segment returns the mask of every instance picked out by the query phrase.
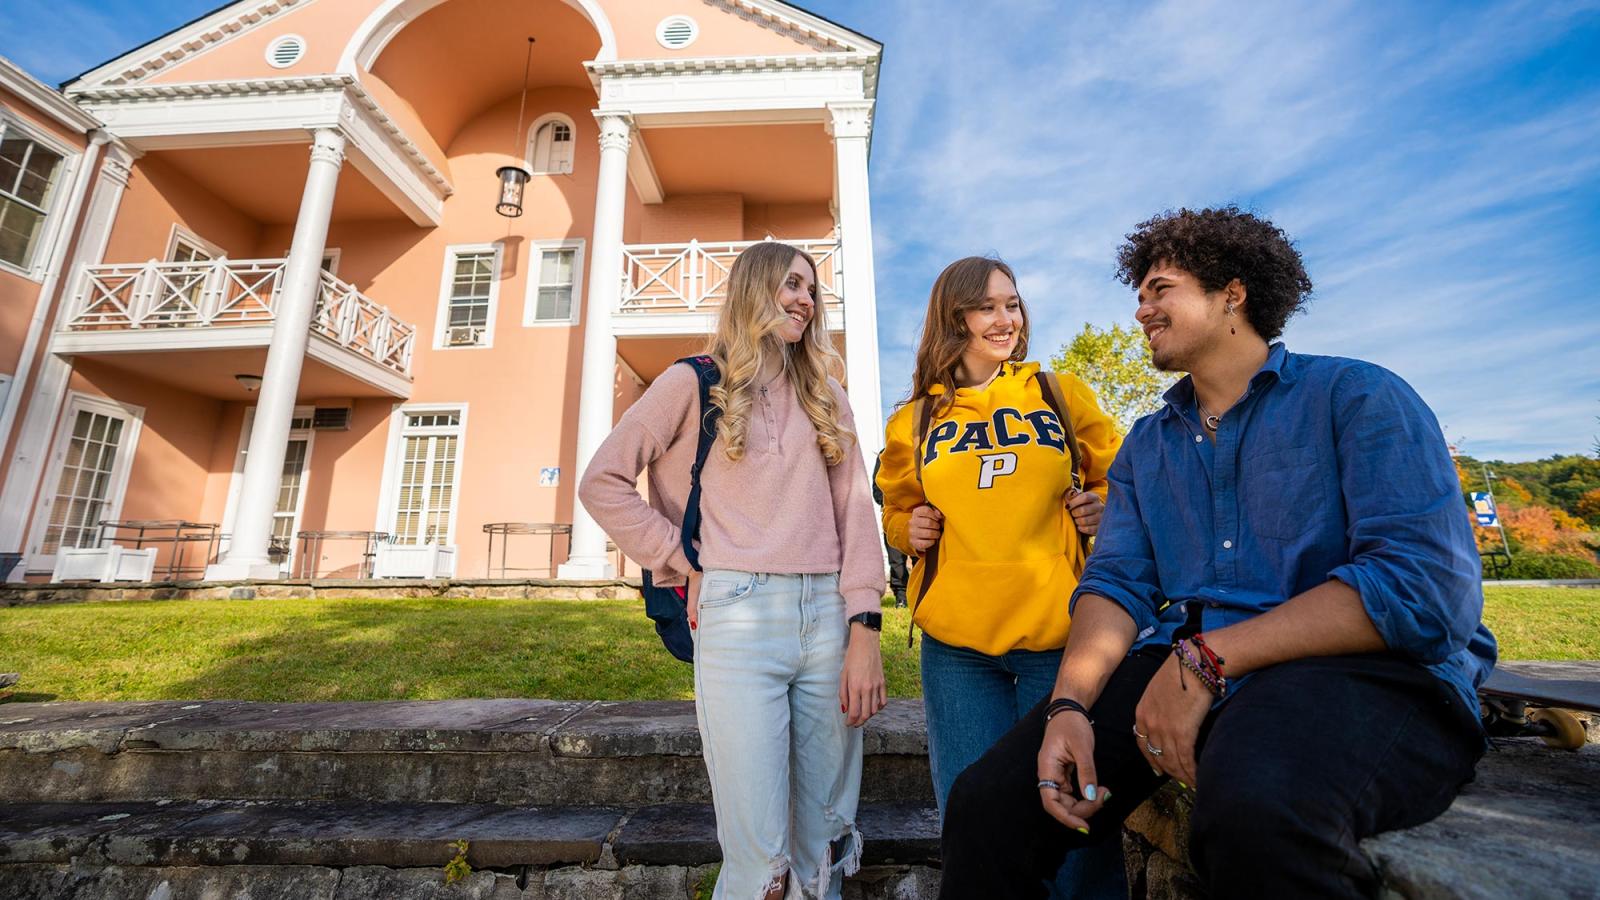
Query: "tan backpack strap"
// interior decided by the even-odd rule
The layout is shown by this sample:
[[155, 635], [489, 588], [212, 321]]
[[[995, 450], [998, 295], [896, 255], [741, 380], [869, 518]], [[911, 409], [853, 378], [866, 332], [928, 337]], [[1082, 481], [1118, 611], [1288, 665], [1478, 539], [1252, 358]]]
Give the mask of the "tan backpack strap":
[[[1071, 418], [1067, 411], [1057, 373], [1041, 369], [1034, 374], [1046, 403], [1057, 416], [1063, 431], [1064, 440], [1069, 451], [1071, 466], [1071, 478], [1074, 489], [1084, 491], [1086, 481], [1083, 475], [1083, 452], [1077, 440]], [[1077, 531], [1083, 556], [1087, 558], [1090, 548], [1090, 536]]]
[[1065, 443], [1071, 459], [1073, 487], [1083, 491], [1085, 482], [1083, 475], [1083, 456], [1081, 448], [1076, 438], [1072, 420], [1066, 408], [1058, 376], [1053, 372], [1041, 370], [1035, 373], [1035, 379], [1039, 383], [1042, 395], [1049, 408], [1056, 414], [1063, 431]]

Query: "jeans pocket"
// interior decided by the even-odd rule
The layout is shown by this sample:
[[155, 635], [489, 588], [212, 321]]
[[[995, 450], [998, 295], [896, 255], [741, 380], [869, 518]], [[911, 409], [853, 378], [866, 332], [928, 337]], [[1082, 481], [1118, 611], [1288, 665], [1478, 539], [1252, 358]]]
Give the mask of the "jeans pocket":
[[707, 572], [700, 589], [698, 605], [700, 609], [715, 608], [730, 605], [750, 595], [756, 586], [757, 576], [753, 573], [718, 570]]

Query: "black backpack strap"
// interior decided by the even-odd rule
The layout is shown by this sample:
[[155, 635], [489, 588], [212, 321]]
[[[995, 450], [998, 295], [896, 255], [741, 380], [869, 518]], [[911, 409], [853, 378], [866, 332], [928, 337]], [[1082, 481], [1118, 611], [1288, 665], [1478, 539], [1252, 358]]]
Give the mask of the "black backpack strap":
[[695, 542], [699, 536], [701, 520], [700, 506], [701, 490], [701, 474], [716, 437], [716, 431], [722, 410], [711, 402], [710, 389], [720, 381], [720, 373], [712, 357], [703, 355], [684, 358], [677, 361], [692, 367], [697, 374], [699, 427], [695, 460], [691, 470], [691, 488], [685, 505], [680, 537], [685, 556], [696, 571], [701, 571]]
[[[925, 396], [914, 401], [913, 413], [914, 427], [914, 467], [919, 487], [922, 483], [923, 458], [924, 450], [923, 445], [927, 438], [932, 424], [934, 400], [933, 396]], [[921, 559], [923, 570], [918, 592], [911, 604], [908, 628], [908, 648], [912, 646], [916, 625], [913, 617], [930, 588], [938, 569], [939, 551], [939, 542], [937, 541], [921, 554]]]

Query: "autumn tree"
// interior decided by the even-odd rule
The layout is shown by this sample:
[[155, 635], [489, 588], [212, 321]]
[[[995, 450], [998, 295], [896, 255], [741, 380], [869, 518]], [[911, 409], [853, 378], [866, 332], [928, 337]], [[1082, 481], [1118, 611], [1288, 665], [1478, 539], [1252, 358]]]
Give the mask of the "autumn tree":
[[1115, 420], [1125, 434], [1137, 418], [1159, 409], [1162, 395], [1170, 379], [1152, 365], [1146, 341], [1141, 330], [1135, 327], [1116, 324], [1103, 329], [1085, 323], [1085, 327], [1050, 360], [1052, 370], [1076, 375], [1094, 390], [1103, 410]]
[[1600, 526], [1600, 488], [1595, 488], [1584, 493], [1577, 502], [1575, 510], [1577, 516], [1592, 525]]

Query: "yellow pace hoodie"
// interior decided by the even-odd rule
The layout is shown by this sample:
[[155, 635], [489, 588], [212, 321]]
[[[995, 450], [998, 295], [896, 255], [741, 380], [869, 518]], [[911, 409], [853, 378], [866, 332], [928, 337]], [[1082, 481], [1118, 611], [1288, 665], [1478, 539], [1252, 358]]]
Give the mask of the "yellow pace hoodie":
[[[1007, 364], [986, 389], [956, 388], [953, 405], [933, 419], [918, 450], [924, 459], [920, 484], [914, 458], [916, 402], [905, 404], [890, 417], [877, 483], [883, 494], [883, 524], [889, 543], [914, 558], [907, 531], [912, 511], [926, 501], [945, 514], [936, 575], [913, 616], [917, 625], [938, 641], [996, 656], [1014, 649], [1049, 650], [1065, 646], [1069, 624], [1068, 602], [1083, 566], [1081, 544], [1065, 504], [1072, 485], [1071, 458], [1063, 439], [1063, 431], [1034, 378], [1038, 363]], [[1063, 401], [1082, 451], [1084, 488], [1105, 497], [1106, 474], [1121, 440], [1111, 419], [1099, 407], [1093, 392], [1074, 375], [1058, 375]], [[917, 598], [927, 566], [920, 560], [911, 573], [907, 596]], [[928, 402], [937, 402], [943, 387], [935, 384]]]

